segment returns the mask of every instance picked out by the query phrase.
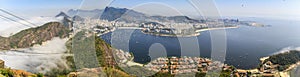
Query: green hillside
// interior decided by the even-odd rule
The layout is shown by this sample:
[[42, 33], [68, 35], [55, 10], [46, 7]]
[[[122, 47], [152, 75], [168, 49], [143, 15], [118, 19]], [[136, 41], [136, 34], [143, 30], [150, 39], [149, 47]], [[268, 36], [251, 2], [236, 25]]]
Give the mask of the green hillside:
[[68, 37], [70, 30], [62, 24], [58, 22], [50, 22], [41, 26], [33, 28], [28, 28], [30, 29], [23, 30], [9, 37], [0, 37], [0, 50], [7, 50], [17, 48], [25, 48], [30, 47], [36, 44], [43, 44], [41, 43], [50, 40], [54, 37], [58, 37], [63, 38]]

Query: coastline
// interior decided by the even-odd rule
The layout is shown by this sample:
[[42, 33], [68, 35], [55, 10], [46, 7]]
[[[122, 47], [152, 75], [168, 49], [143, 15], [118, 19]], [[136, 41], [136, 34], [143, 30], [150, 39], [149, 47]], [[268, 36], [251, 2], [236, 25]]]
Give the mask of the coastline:
[[[140, 63], [134, 62], [134, 58], [133, 54], [129, 54], [131, 55], [131, 59], [126, 62], [127, 65], [130, 66], [136, 66], [134, 65], [141, 66], [145, 65]], [[123, 50], [123, 52], [124, 52], [124, 51]]]
[[[168, 34], [154, 33], [148, 33], [143, 31], [144, 28], [133, 28], [133, 29], [137, 29], [141, 30], [142, 33], [156, 36], [171, 37], [187, 37], [200, 36], [201, 32], [212, 30], [214, 30], [225, 29], [223, 30], [228, 29], [239, 28], [239, 26], [231, 26], [229, 27], [215, 28], [209, 28], [203, 29], [195, 30], [195, 33], [193, 34], [184, 35], [182, 34]], [[125, 28], [121, 27], [123, 28], [114, 28], [111, 30], [107, 31], [103, 33], [97, 34], [97, 36], [100, 36], [106, 34], [110, 32], [112, 32], [119, 29], [130, 29], [132, 28]]]
[[[284, 77], [290, 77], [290, 73], [291, 71], [299, 66], [300, 66], [300, 61], [299, 61], [296, 63], [291, 65], [290, 64], [288, 68], [283, 71], [279, 71], [278, 74], [279, 76]], [[269, 56], [265, 57], [260, 58], [261, 63], [262, 63], [267, 59], [269, 59]], [[257, 70], [259, 69], [248, 69], [245, 71], [250, 71]]]
[[[283, 71], [278, 71], [274, 73], [272, 73], [276, 76], [286, 77], [290, 77], [291, 75], [290, 76], [290, 71], [297, 67], [298, 66], [300, 66], [300, 61], [296, 63], [291, 65], [286, 69]], [[238, 73], [239, 71], [243, 71], [259, 74], [261, 75], [268, 74], [270, 73], [265, 73], [260, 71], [258, 68], [246, 69], [241, 69], [237, 68]], [[148, 64], [144, 64], [138, 63], [133, 61], [134, 58], [130, 58], [132, 59], [127, 61], [129, 62], [125, 63], [129, 66], [133, 66], [135, 65], [140, 66], [144, 67], [143, 66]], [[262, 64], [267, 58], [268, 60], [269, 56], [265, 57], [261, 57], [259, 60], [261, 61]], [[160, 57], [163, 58], [165, 57]], [[199, 58], [201, 58], [200, 56]]]
[[200, 32], [199, 32], [192, 34], [187, 35], [183, 35], [177, 34], [179, 35], [175, 34], [170, 35], [172, 34], [166, 34], [152, 33], [146, 33], [148, 32], [140, 31], [145, 34], [157, 36], [168, 37], [186, 37], [199, 36], [200, 34]]
[[173, 37], [187, 37], [200, 36], [201, 32], [212, 30], [214, 30], [225, 29], [223, 30], [228, 29], [239, 28], [239, 26], [232, 26], [234, 27], [229, 27], [215, 28], [209, 28], [203, 29], [195, 30], [195, 32], [196, 33], [187, 35], [177, 34], [167, 34], [153, 33], [149, 33], [142, 31], [141, 32], [145, 34], [153, 35], [158, 36]]
[[229, 27], [214, 28], [209, 28], [196, 30], [195, 32], [201, 32], [211, 30], [215, 30], [224, 29], [225, 30], [226, 29], [239, 28], [239, 26], [231, 26]]
[[[298, 66], [296, 65], [300, 65], [300, 62], [298, 62], [298, 63], [290, 65], [286, 70], [282, 71], [278, 71], [275, 73], [273, 74], [277, 76], [279, 75], [283, 77], [289, 77], [290, 75], [290, 71], [295, 68]], [[196, 31], [199, 32], [199, 36], [200, 34], [200, 32], [205, 31], [211, 30], [226, 29], [237, 28], [240, 26], [236, 26], [232, 27], [220, 28], [216, 28], [200, 29]], [[266, 74], [261, 72], [260, 71], [260, 70], [256, 68], [246, 69], [240, 69], [238, 68], [236, 69], [243, 70], [251, 72], [255, 72], [259, 71], [257, 72], [261, 75]], [[126, 64], [130, 65], [128, 66], [133, 66], [135, 65], [142, 66], [147, 64], [143, 64], [132, 61], [134, 60], [129, 60]], [[263, 62], [264, 61], [268, 59], [270, 57], [268, 56], [266, 57], [262, 57], [258, 59]], [[172, 36], [170, 35], [159, 35], [159, 34], [156, 36]], [[152, 34], [150, 33], [146, 33], [142, 31], [142, 33], [147, 34]]]

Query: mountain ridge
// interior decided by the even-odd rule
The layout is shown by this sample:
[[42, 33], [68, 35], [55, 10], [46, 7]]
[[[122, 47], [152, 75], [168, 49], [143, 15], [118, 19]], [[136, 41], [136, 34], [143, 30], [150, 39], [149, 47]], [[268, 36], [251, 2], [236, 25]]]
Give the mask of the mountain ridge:
[[74, 14], [81, 17], [89, 17], [93, 19], [99, 19], [99, 16], [101, 20], [115, 21], [122, 21], [132, 23], [132, 22], [135, 23], [154, 22], [152, 21], [168, 22], [185, 23], [199, 23], [199, 20], [193, 19], [187, 16], [151, 16], [134, 10], [125, 8], [107, 7], [104, 9], [100, 9], [88, 10], [76, 9], [78, 10], [70, 9], [68, 12], [69, 16], [70, 15], [76, 16]]
[[61, 23], [57, 22], [50, 22], [35, 28], [31, 28], [23, 30], [9, 37], [0, 37], [0, 50], [8, 50], [18, 48], [25, 48], [30, 47], [36, 44], [43, 44], [41, 43], [50, 40], [54, 37], [57, 37], [64, 38], [68, 37], [70, 31], [69, 28], [68, 28]]

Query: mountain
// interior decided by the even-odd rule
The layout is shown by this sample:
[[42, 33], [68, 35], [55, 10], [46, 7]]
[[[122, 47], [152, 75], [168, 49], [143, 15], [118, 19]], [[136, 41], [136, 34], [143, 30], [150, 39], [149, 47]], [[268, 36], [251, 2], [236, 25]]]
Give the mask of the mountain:
[[174, 22], [181, 23], [199, 23], [199, 20], [188, 18], [190, 17], [184, 16], [171, 16], [173, 17], [168, 17], [168, 20], [173, 20]]
[[60, 22], [64, 24], [63, 25], [67, 27], [67, 28], [71, 28], [73, 26], [72, 22], [73, 24], [72, 19], [72, 18], [65, 13], [63, 12], [61, 12], [55, 16], [57, 19], [60, 19]]
[[[86, 55], [90, 55], [95, 53], [88, 53], [91, 51], [81, 51], [84, 50], [89, 50], [85, 48], [88, 48], [92, 46], [96, 48], [95, 49], [99, 67], [94, 67], [88, 68], [78, 67], [81, 68], [77, 70], [69, 73], [68, 75], [74, 77], [87, 77], [85, 76], [94, 77], [104, 77], [108, 76], [115, 77], [138, 77], [127, 73], [120, 68], [117, 63], [115, 63], [117, 59], [113, 57], [115, 57], [116, 56], [112, 54], [118, 50], [114, 48], [109, 44], [107, 43], [102, 39], [96, 36], [94, 36], [88, 37], [84, 36], [86, 32], [84, 31], [80, 31], [71, 38], [66, 44], [71, 53], [78, 53], [73, 55], [78, 57], [70, 57], [70, 59], [67, 59], [71, 62], [68, 64], [73, 65], [71, 68], [75, 68], [75, 63], [74, 59], [77, 60], [76, 63], [80, 62], [81, 64], [82, 62], [81, 66], [87, 66], [91, 63], [90, 59], [86, 60]], [[91, 45], [91, 42], [94, 42], [94, 45]], [[94, 40], [92, 41], [88, 41], [92, 39]], [[73, 47], [71, 50], [71, 46]]]
[[169, 16], [171, 17], [163, 16], [150, 16], [146, 14], [129, 9], [125, 8], [105, 7], [107, 8], [101, 10], [97, 9], [93, 10], [76, 10], [72, 9], [68, 11], [68, 14], [71, 15], [77, 15], [81, 17], [88, 17], [96, 19], [100, 17], [100, 19], [104, 20], [113, 21], [118, 21], [131, 22], [136, 23], [153, 22], [157, 21], [164, 22], [168, 22], [185, 23], [199, 23], [199, 20], [192, 19], [186, 16]]
[[155, 22], [147, 22], [143, 24], [147, 25], [151, 25], [150, 24], [158, 26], [165, 26], [165, 25]]
[[184, 23], [200, 23], [200, 21], [195, 19], [190, 18], [186, 16], [168, 16], [170, 17], [164, 16], [151, 16], [150, 19], [159, 21], [164, 22], [169, 22]]
[[118, 19], [116, 18], [120, 18], [128, 9], [124, 8], [118, 8], [110, 7], [106, 7], [104, 10], [104, 11], [101, 16], [100, 18], [104, 20], [112, 21]]
[[77, 15], [76, 15], [72, 17], [72, 20], [75, 21], [83, 21], [85, 19]]
[[141, 22], [148, 18], [149, 17], [144, 14], [139, 12], [136, 12], [136, 11], [125, 8], [118, 8], [110, 7], [106, 7], [100, 18], [103, 20], [113, 21], [115, 20], [119, 21], [132, 22]]
[[70, 18], [70, 16], [69, 16], [65, 13], [64, 12], [60, 12], [59, 14], [54, 17], [65, 17]]
[[68, 28], [61, 23], [57, 22], [50, 22], [35, 28], [31, 28], [24, 30], [21, 31], [9, 37], [0, 37], [0, 50], [7, 50], [17, 48], [25, 48], [30, 47], [36, 44], [43, 44], [41, 43], [50, 40], [54, 37], [57, 37], [64, 38], [68, 37], [69, 32], [70, 32], [69, 28]]
[[78, 10], [71, 9], [68, 11], [68, 15], [73, 16], [73, 18], [83, 17], [87, 17], [95, 19], [99, 19], [98, 18], [105, 20], [112, 21], [116, 20], [116, 19], [121, 17], [126, 12], [131, 15], [133, 16], [130, 17], [134, 17], [133, 15], [138, 15], [139, 13], [139, 16], [143, 16], [145, 14], [140, 13], [124, 8], [118, 8], [110, 7], [106, 7], [106, 8], [101, 10], [97, 9], [91, 10], [84, 10], [76, 9]]
[[124, 8], [118, 8], [110, 7], [106, 7], [104, 11], [101, 16], [101, 19], [111, 21], [118, 20], [116, 21], [132, 22], [137, 23], [152, 22], [157, 21], [164, 22], [168, 22], [185, 23], [199, 23], [199, 21], [194, 19], [192, 19], [186, 16], [169, 16], [171, 17], [163, 16], [151, 16], [144, 14], [143, 13], [128, 9]]
[[69, 9], [71, 10], [68, 10], [67, 14], [73, 17], [76, 16], [84, 17], [95, 18], [99, 18], [103, 11], [103, 10], [96, 9], [92, 10], [85, 10], [75, 9], [77, 10], [73, 9]]

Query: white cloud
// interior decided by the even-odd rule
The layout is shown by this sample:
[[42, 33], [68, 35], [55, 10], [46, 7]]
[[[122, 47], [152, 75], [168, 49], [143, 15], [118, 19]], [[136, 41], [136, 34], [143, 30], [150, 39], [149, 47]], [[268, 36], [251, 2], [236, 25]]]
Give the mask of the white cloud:
[[289, 52], [291, 50], [296, 50], [300, 51], [300, 47], [296, 47], [290, 46], [291, 47], [287, 47], [283, 48], [277, 52], [273, 53], [273, 55], [282, 53]]

